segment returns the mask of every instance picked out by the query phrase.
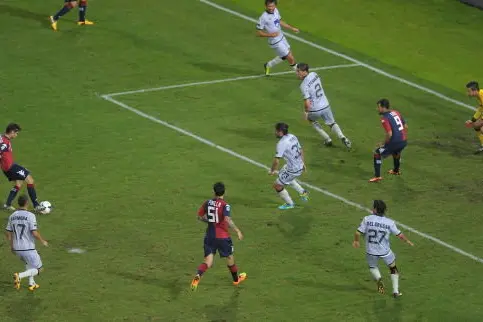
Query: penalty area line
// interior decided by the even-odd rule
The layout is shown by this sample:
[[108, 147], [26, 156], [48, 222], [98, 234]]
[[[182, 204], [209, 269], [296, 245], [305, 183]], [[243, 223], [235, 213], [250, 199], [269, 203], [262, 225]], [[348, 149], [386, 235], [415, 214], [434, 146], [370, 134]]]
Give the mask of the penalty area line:
[[[124, 95], [135, 94], [173, 89], [180, 88], [196, 86], [230, 82], [263, 78], [268, 76], [262, 74], [257, 75], [243, 76], [238, 77], [228, 78], [216, 80], [196, 82], [174, 85], [165, 86], [157, 87], [135, 90], [113, 93], [101, 95], [101, 97], [107, 96], [111, 97]], [[361, 64], [354, 63], [352, 64], [346, 64], [338, 65], [326, 66], [311, 68], [311, 71], [325, 70], [346, 68], [357, 67]], [[290, 74], [294, 74], [294, 71], [287, 71], [283, 72], [270, 73], [270, 76], [285, 75]]]
[[[192, 138], [198, 141], [249, 163], [265, 170], [269, 170], [269, 167], [234, 151], [224, 147], [184, 129], [180, 128], [130, 106], [124, 103], [112, 98], [112, 95], [101, 95], [102, 98], [122, 108], [144, 118], [161, 125]], [[398, 225], [406, 230], [418, 235], [437, 244], [449, 249], [459, 254], [469, 258], [479, 263], [483, 263], [483, 259], [454, 246], [439, 239], [416, 229], [397, 221]], [[301, 184], [315, 191], [317, 191], [327, 196], [338, 200], [344, 203], [369, 213], [372, 211], [369, 208], [326, 190], [308, 183], [300, 181]], [[172, 87], [166, 87], [164, 89], [174, 88]]]

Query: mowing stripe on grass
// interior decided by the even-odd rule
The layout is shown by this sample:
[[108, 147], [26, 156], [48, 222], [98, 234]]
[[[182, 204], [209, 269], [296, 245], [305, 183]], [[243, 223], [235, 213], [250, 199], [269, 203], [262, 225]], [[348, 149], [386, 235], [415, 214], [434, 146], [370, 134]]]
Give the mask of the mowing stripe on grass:
[[[179, 88], [194, 86], [221, 83], [237, 81], [255, 79], [266, 77], [266, 75], [262, 74], [260, 75], [242, 76], [217, 80], [197, 82], [174, 85], [165, 86], [150, 88], [135, 90], [113, 93], [103, 95], [106, 96], [111, 96], [109, 97], [118, 96], [132, 94], [137, 94], [141, 93], [158, 91], [163, 90]], [[334, 69], [356, 67], [361, 65], [357, 64], [343, 64], [341, 65], [325, 66], [312, 68], [311, 70], [315, 71], [320, 70], [327, 70]], [[272, 76], [279, 75], [294, 74], [294, 71], [287, 71], [283, 72], [270, 73]]]
[[[253, 160], [232, 150], [219, 145], [213, 142], [181, 128], [173, 125], [141, 111], [115, 99], [110, 95], [101, 95], [102, 98], [140, 116], [192, 138], [207, 145], [215, 148], [263, 169], [267, 170], [271, 169], [268, 166]], [[483, 263], [483, 259], [447, 243], [437, 238], [406, 225], [398, 222], [399, 226], [424, 238], [432, 241], [455, 252], [460, 254], [480, 263]], [[367, 212], [371, 212], [372, 211], [362, 205], [349, 200], [343, 197], [326, 190], [310, 184], [300, 181], [301, 184], [313, 190], [317, 191], [342, 202]], [[164, 89], [172, 88], [174, 88], [169, 86]], [[213, 81], [218, 83], [223, 81]], [[228, 78], [227, 82], [231, 80]], [[204, 82], [205, 85], [208, 82]]]
[[[350, 61], [368, 69], [374, 72], [423, 91], [431, 94], [447, 101], [471, 110], [477, 110], [472, 106], [446, 96], [434, 90], [428, 88], [394, 75], [377, 68], [344, 54], [328, 48], [324, 47], [295, 35], [284, 32], [285, 36], [306, 44], [312, 47]], [[251, 22], [257, 23], [256, 19], [250, 17], [207, 0], [199, 0], [199, 1], [212, 7]]]

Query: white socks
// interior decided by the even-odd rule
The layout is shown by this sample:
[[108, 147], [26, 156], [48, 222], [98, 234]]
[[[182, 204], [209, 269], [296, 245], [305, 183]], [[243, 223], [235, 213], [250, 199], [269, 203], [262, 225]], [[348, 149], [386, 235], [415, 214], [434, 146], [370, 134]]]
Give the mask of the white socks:
[[329, 135], [323, 130], [321, 125], [317, 122], [312, 122], [312, 125], [317, 132], [323, 137], [324, 141], [330, 141], [331, 139]]
[[376, 266], [376, 268], [371, 268], [369, 269], [372, 276], [375, 281], [377, 281], [381, 279], [381, 275], [379, 270]]
[[38, 275], [39, 272], [38, 269], [32, 268], [30, 269], [29, 269], [24, 272], [19, 273], [19, 278], [22, 279], [26, 277], [32, 277], [32, 278], [37, 275]]
[[393, 293], [399, 294], [399, 274], [391, 274], [391, 279], [393, 287]]
[[295, 65], [291, 65], [292, 69], [295, 71], [297, 71], [297, 64], [293, 64]]
[[303, 189], [302, 186], [295, 180], [293, 180], [290, 184], [290, 186], [296, 190], [299, 194], [303, 194], [305, 191], [304, 187]]
[[339, 139], [341, 139], [345, 137], [340, 128], [338, 124], [335, 123], [332, 127], [332, 131], [336, 134]]
[[270, 68], [282, 62], [282, 59], [281, 58], [277, 56], [278, 57], [276, 57], [268, 62], [266, 66]]
[[283, 191], [278, 192], [279, 196], [288, 204], [293, 205], [293, 201], [290, 196], [287, 190], [285, 189], [281, 190]]

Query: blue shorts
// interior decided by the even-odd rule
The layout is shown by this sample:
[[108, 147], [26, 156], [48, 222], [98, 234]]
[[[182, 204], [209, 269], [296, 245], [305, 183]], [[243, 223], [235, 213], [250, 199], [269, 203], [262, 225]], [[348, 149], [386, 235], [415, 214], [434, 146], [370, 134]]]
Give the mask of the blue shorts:
[[9, 181], [25, 181], [25, 180], [30, 173], [31, 172], [27, 169], [19, 165], [14, 163], [11, 168], [7, 171], [4, 171], [4, 175], [7, 177]]
[[400, 154], [407, 144], [407, 141], [403, 141], [401, 142], [391, 143], [387, 143], [382, 147], [378, 148], [375, 152], [381, 155], [382, 158], [385, 158], [391, 155]]
[[215, 255], [218, 250], [220, 257], [227, 257], [232, 255], [234, 251], [234, 247], [231, 238], [226, 238], [222, 239], [218, 238], [211, 238], [205, 237], [204, 242], [204, 255], [205, 257], [211, 254]]

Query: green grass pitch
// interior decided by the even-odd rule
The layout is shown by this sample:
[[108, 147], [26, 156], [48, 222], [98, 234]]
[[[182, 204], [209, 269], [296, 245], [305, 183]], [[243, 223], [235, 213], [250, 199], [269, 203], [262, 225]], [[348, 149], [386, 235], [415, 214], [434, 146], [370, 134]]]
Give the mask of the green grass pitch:
[[[293, 39], [289, 39], [296, 58], [318, 68], [339, 125], [355, 146], [348, 153], [338, 141], [333, 149], [323, 147], [317, 133], [303, 121], [298, 81], [291, 72], [260, 78], [263, 63], [274, 55], [264, 41], [255, 37], [254, 24], [195, 0], [130, 2], [125, 0], [91, 1], [87, 16], [97, 23], [95, 27], [77, 27], [75, 10], [61, 19], [58, 33], [50, 31], [47, 18], [63, 4], [55, 1], [24, 3], [6, 0], [0, 4], [0, 62], [0, 113], [3, 124], [15, 120], [25, 129], [13, 143], [16, 160], [34, 173], [40, 198], [51, 201], [56, 207], [51, 215], [39, 217], [40, 230], [52, 247], [40, 249], [46, 271], [36, 279], [42, 287], [34, 293], [13, 290], [11, 274], [23, 267], [2, 241], [0, 268], [0, 321], [294, 321], [482, 321], [481, 300], [482, 238], [480, 156], [471, 155], [476, 146], [476, 135], [462, 126], [473, 111], [367, 69]], [[372, 1], [370, 6], [354, 0], [304, 0], [279, 1], [283, 18], [302, 29], [299, 36], [472, 106], [476, 104], [464, 97], [464, 82], [483, 77], [472, 61], [483, 48], [478, 39], [483, 13], [453, 1]], [[376, 197], [388, 201], [390, 217], [423, 233], [419, 234], [403, 229], [416, 245], [413, 249], [394, 239], [404, 296], [398, 300], [377, 294], [366, 266], [363, 250], [352, 249], [351, 238], [365, 212], [317, 190], [327, 191], [366, 208]], [[237, 264], [249, 277], [239, 288], [232, 287], [226, 265], [217, 258], [194, 293], [189, 290], [190, 280], [202, 258], [203, 224], [196, 221], [196, 211], [203, 200], [210, 197], [213, 182], [224, 180], [235, 220], [246, 236], [244, 241], [235, 242]], [[272, 126], [283, 119], [304, 145], [309, 170], [301, 180], [312, 186], [310, 203], [282, 213], [275, 208], [281, 202], [271, 189], [272, 179], [260, 165], [270, 166], [276, 141]], [[372, 174], [372, 149], [383, 136], [374, 102], [387, 96], [409, 122], [409, 145], [403, 156], [402, 175], [372, 186], [366, 182]], [[262, 1], [217, 0], [219, 4], [256, 19], [263, 8]], [[151, 88], [156, 90], [112, 96], [112, 102], [101, 95]], [[7, 195], [10, 185], [4, 180], [0, 190], [0, 197]], [[390, 289], [389, 271], [381, 267], [385, 282]], [[82, 254], [67, 253], [68, 248], [86, 249]], [[279, 64], [272, 72], [286, 72], [288, 67]], [[450, 245], [444, 246], [426, 237], [434, 237]], [[387, 159], [382, 168], [388, 170], [392, 161]]]

